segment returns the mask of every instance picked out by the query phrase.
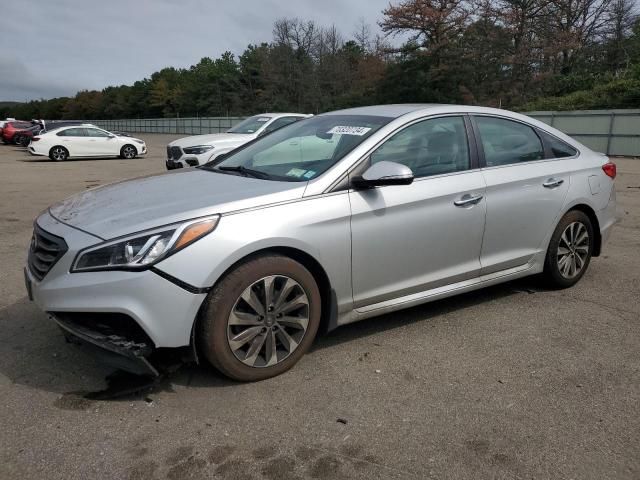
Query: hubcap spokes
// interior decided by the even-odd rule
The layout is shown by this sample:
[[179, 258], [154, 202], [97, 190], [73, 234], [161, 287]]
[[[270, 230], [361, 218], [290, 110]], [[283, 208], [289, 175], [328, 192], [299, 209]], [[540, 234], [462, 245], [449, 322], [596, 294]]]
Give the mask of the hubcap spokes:
[[579, 222], [574, 222], [567, 226], [561, 236], [557, 253], [557, 260], [558, 268], [562, 276], [566, 278], [574, 278], [582, 271], [586, 263], [589, 251], [589, 235], [586, 226]]
[[275, 275], [262, 278], [246, 288], [237, 300], [228, 318], [227, 335], [229, 347], [237, 359], [252, 367], [270, 367], [284, 360], [299, 346], [307, 330], [309, 319], [309, 301], [306, 293], [300, 284], [294, 280], [283, 275]]

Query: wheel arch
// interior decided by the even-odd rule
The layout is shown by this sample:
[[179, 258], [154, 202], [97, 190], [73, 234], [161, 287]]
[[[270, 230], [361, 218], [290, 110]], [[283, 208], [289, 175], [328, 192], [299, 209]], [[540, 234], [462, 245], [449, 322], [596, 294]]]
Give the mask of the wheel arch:
[[129, 146], [133, 147], [136, 152], [136, 155], [140, 154], [139, 153], [139, 151], [137, 147], [132, 143], [125, 143], [121, 146], [120, 151], [121, 156], [125, 147]]
[[[318, 333], [327, 333], [337, 327], [337, 313], [338, 311], [336, 294], [331, 285], [328, 275], [318, 260], [308, 253], [298, 248], [287, 246], [269, 246], [254, 251], [245, 255], [233, 263], [220, 275], [215, 283], [210, 289], [213, 289], [232, 271], [240, 265], [254, 258], [271, 254], [281, 255], [292, 259], [304, 266], [311, 273], [319, 288], [321, 297], [321, 318]], [[200, 311], [197, 315], [192, 327], [191, 340], [191, 347], [197, 359], [199, 356], [196, 351], [197, 347], [197, 343], [195, 337], [201, 316]]]
[[48, 152], [48, 156], [51, 157], [53, 149], [58, 148], [63, 148], [67, 153], [67, 157], [71, 157], [71, 153], [68, 148], [63, 145], [57, 144], [55, 144], [50, 147]]
[[594, 247], [592, 255], [593, 257], [597, 257], [601, 254], [602, 239], [601, 235], [600, 224], [594, 209], [586, 203], [578, 203], [572, 206], [564, 213], [566, 214], [572, 211], [579, 211], [587, 215], [593, 226], [595, 239], [594, 240]]

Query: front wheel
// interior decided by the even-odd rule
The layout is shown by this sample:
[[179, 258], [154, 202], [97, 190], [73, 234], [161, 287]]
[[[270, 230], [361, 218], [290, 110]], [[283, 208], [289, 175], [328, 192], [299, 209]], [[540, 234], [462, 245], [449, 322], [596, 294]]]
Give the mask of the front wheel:
[[594, 241], [594, 232], [592, 224], [588, 216], [583, 212], [575, 210], [567, 213], [559, 222], [551, 238], [545, 261], [544, 276], [550, 286], [556, 288], [567, 288], [576, 284], [582, 277], [586, 271], [590, 262], [593, 251]]
[[136, 157], [137, 155], [137, 149], [132, 145], [124, 145], [121, 149], [120, 153], [120, 157], [124, 159], [132, 159]]
[[319, 327], [321, 311], [321, 296], [313, 276], [305, 267], [288, 257], [277, 255], [268, 255], [249, 260], [228, 274], [210, 293], [199, 318], [198, 340], [201, 351], [211, 364], [226, 376], [239, 381], [258, 381], [281, 374], [293, 366], [311, 346]]

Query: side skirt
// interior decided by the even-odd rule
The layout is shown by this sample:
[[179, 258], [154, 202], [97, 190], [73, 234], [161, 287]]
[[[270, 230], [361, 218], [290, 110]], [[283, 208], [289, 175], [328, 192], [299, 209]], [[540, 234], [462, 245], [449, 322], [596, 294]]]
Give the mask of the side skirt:
[[353, 315], [343, 317], [339, 323], [344, 324], [350, 323], [372, 317], [422, 304], [501, 283], [542, 272], [543, 263], [536, 261], [527, 264], [464, 281], [433, 289], [373, 304], [354, 310]]

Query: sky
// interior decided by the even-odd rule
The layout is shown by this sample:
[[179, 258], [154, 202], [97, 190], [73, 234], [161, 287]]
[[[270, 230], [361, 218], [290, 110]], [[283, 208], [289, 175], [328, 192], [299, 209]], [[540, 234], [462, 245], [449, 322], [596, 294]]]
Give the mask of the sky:
[[259, 43], [272, 40], [273, 21], [284, 17], [311, 20], [322, 26], [334, 25], [346, 37], [351, 37], [361, 19], [371, 26], [373, 32], [380, 32], [376, 24], [390, 0], [127, 0], [9, 0], [0, 6], [0, 101], [21, 101], [72, 95], [81, 90], [101, 89], [110, 85], [132, 84], [165, 67], [188, 67], [206, 56], [215, 58], [227, 50], [239, 55], [249, 43]]

